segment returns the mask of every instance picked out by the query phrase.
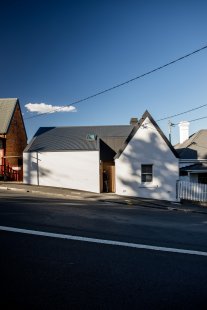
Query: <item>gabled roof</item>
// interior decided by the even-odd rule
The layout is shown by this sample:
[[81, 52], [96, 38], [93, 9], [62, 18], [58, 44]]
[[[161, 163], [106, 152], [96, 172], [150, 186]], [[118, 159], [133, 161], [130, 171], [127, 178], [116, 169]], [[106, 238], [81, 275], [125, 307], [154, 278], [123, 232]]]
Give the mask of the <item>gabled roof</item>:
[[[44, 152], [51, 151], [84, 150], [99, 150], [100, 146], [99, 140], [101, 139], [104, 143], [108, 145], [114, 152], [118, 151], [134, 127], [130, 125], [117, 125], [113, 126], [84, 126], [76, 127], [78, 126], [58, 127], [41, 127], [36, 133], [32, 140], [23, 152]], [[89, 135], [94, 136], [95, 139], [90, 139]]]
[[131, 140], [142, 125], [146, 118], [149, 118], [150, 121], [156, 129], [161, 136], [172, 152], [175, 156], [176, 157], [178, 158], [178, 155], [174, 148], [164, 134], [158, 125], [152, 117], [150, 113], [146, 110], [142, 117], [137, 124], [133, 129], [129, 136], [127, 138], [123, 146], [119, 151], [115, 157], [115, 158], [119, 158], [122, 153], [125, 149], [128, 144]]
[[0, 134], [6, 134], [9, 128], [10, 123], [12, 119], [15, 109], [15, 108], [18, 103], [18, 99], [16, 98], [10, 98], [6, 99], [0, 99]]
[[203, 129], [195, 133], [188, 138], [190, 139], [188, 139], [181, 144], [179, 144], [175, 145], [175, 148], [178, 153], [180, 158], [183, 159], [206, 159], [207, 157], [207, 129]]

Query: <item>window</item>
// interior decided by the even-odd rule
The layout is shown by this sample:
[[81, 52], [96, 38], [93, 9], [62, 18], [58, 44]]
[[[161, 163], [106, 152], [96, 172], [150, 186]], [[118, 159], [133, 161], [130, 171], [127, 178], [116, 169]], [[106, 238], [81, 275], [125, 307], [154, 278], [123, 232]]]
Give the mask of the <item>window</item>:
[[23, 160], [24, 159], [20, 158], [18, 160], [18, 166], [22, 166], [23, 164]]
[[86, 136], [86, 140], [89, 141], [95, 141], [96, 139], [96, 135], [94, 134], [87, 134]]
[[141, 164], [141, 181], [144, 182], [152, 182], [153, 179], [152, 170], [153, 165], [149, 164], [145, 165], [147, 164], [143, 164], [142, 166]]
[[179, 175], [182, 176], [187, 176], [188, 174], [188, 172], [186, 171], [180, 170]]
[[201, 173], [199, 174], [198, 175], [198, 183], [207, 184], [207, 173]]

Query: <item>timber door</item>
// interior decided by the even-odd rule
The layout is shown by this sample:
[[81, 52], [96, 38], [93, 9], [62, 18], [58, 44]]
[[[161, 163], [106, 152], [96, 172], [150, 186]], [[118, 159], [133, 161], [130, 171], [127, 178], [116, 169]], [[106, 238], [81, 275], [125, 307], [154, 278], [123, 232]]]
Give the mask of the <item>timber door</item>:
[[4, 144], [2, 139], [0, 139], [0, 166], [4, 164], [4, 159], [3, 161], [4, 153]]
[[3, 161], [4, 151], [3, 149], [0, 149], [0, 166], [3, 165]]
[[100, 169], [101, 185], [101, 192], [106, 192], [105, 185], [104, 187], [103, 175], [103, 171], [105, 170], [108, 176], [108, 192], [115, 192], [115, 164], [112, 160], [111, 162], [102, 162], [101, 165]]

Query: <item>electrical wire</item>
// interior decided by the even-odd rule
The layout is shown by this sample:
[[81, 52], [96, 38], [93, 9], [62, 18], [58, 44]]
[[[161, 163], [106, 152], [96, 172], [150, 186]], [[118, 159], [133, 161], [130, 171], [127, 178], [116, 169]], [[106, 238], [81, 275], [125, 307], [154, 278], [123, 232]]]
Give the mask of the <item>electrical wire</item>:
[[[73, 102], [73, 103], [66, 105], [63, 106], [52, 111], [52, 112], [56, 112], [61, 110], [64, 107], [68, 107], [73, 106], [79, 103], [81, 103], [88, 100], [108, 92], [120, 87], [121, 87], [134, 81], [151, 74], [155, 72], [171, 65], [175, 63], [193, 55], [207, 48], [207, 45], [206, 45], [202, 47], [176, 59], [165, 64], [135, 77], [123, 82], [106, 89], [98, 92], [94, 94], [89, 96]], [[38, 114], [24, 119], [26, 120], [49, 114], [53, 114], [50, 112], [46, 112], [39, 114]]]
[[[205, 119], [207, 118], [207, 116], [203, 116], [205, 117], [195, 118], [197, 119], [188, 120], [187, 122], [191, 123], [192, 122], [200, 120]], [[172, 124], [172, 126], [175, 126], [179, 124], [180, 123], [175, 123], [177, 124]]]
[[[192, 109], [179, 113], [169, 116], [166, 117], [161, 119], [157, 120], [158, 121], [156, 122], [161, 121], [175, 117], [188, 113], [199, 109], [204, 107], [207, 106], [207, 104], [203, 104], [205, 105], [202, 105]], [[177, 125], [176, 123], [175, 125]]]

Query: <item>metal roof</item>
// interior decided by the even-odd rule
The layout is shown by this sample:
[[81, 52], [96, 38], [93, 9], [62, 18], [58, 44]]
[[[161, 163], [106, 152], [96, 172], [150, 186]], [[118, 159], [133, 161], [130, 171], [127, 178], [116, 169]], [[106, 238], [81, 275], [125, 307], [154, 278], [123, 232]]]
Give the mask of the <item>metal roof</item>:
[[180, 158], [183, 159], [207, 159], [207, 129], [203, 129], [195, 133], [188, 138], [190, 139], [188, 139], [181, 144], [179, 144], [175, 145], [175, 148], [178, 153]]
[[[51, 127], [42, 127], [38, 130], [33, 138], [27, 147], [26, 146], [25, 152], [45, 152], [49, 151], [86, 150], [100, 150], [100, 139], [115, 152], [118, 152], [124, 142], [134, 127], [130, 125], [115, 125], [113, 126], [87, 126]], [[88, 135], [95, 135], [96, 139], [92, 140], [88, 139]]]
[[16, 98], [8, 98], [4, 99], [0, 99], [0, 134], [6, 134], [8, 130], [13, 114], [17, 103], [18, 103], [18, 99]]

